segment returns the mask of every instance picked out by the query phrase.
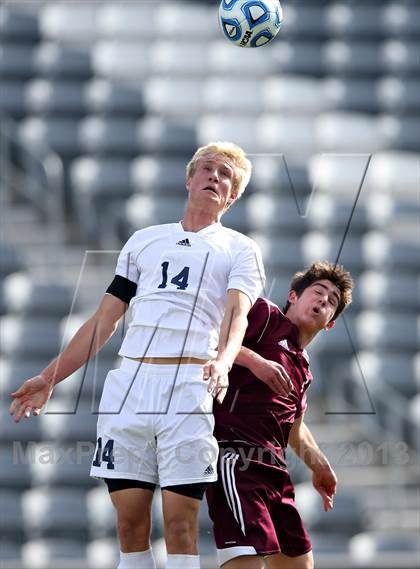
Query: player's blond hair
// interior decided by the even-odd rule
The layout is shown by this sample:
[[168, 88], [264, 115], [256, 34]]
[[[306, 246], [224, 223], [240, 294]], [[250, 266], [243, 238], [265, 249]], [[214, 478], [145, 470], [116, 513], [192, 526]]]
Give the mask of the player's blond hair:
[[252, 169], [252, 165], [242, 148], [230, 142], [212, 142], [198, 149], [193, 156], [186, 168], [186, 175], [188, 180], [193, 175], [196, 167], [197, 161], [202, 158], [214, 155], [222, 155], [234, 167], [233, 186], [233, 190], [236, 195], [236, 199], [239, 199], [243, 193], [250, 180]]
[[[334, 320], [351, 304], [352, 300], [353, 281], [349, 272], [346, 271], [343, 266], [331, 263], [327, 261], [316, 261], [310, 267], [303, 271], [297, 272], [293, 277], [289, 289], [295, 291], [299, 298], [305, 289], [317, 281], [324, 280], [328, 280], [334, 284], [340, 291], [340, 300], [335, 313], [331, 319]], [[286, 313], [291, 303], [288, 301], [282, 312]]]

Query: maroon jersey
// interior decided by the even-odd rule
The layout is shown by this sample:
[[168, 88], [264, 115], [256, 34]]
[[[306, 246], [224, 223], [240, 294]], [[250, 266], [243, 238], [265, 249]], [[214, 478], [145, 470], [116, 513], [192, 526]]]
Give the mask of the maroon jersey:
[[247, 446], [259, 451], [257, 456], [254, 452], [252, 458], [266, 461], [265, 450], [270, 458], [275, 458], [275, 464], [281, 468], [286, 468], [285, 455], [289, 433], [295, 419], [305, 411], [307, 405], [306, 392], [312, 379], [306, 352], [298, 347], [299, 334], [297, 326], [290, 321], [276, 305], [265, 299], [259, 298], [251, 309], [248, 315], [248, 326], [243, 343], [244, 346], [256, 352], [265, 358], [282, 364], [293, 383], [293, 389], [287, 397], [276, 394], [245, 367], [234, 365], [229, 375], [229, 388], [222, 404], [214, 403], [214, 413], [216, 422], [215, 435], [222, 446]]

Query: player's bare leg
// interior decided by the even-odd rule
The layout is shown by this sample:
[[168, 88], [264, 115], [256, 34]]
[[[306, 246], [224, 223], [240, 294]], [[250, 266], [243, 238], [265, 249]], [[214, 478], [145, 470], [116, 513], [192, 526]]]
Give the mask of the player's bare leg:
[[268, 569], [314, 569], [314, 564], [312, 551], [305, 554], [300, 556], [294, 557], [287, 556], [281, 553], [271, 555], [266, 557], [265, 560]]
[[262, 556], [252, 555], [246, 555], [237, 557], [227, 562], [222, 565], [222, 569], [264, 569], [264, 560]]
[[162, 490], [162, 496], [163, 506], [164, 528], [166, 546], [168, 554], [198, 555], [197, 544], [198, 522], [198, 514], [201, 504], [200, 500], [175, 493], [168, 490]]
[[153, 491], [140, 488], [130, 488], [127, 489], [115, 491], [110, 494], [113, 504], [117, 512], [117, 525], [121, 551], [127, 553], [145, 551], [150, 549], [151, 515], [151, 508], [153, 496]]

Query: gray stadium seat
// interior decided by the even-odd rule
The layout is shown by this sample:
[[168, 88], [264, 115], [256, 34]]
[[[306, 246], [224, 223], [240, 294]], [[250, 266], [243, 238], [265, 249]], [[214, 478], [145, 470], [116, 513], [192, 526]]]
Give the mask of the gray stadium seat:
[[199, 77], [208, 75], [208, 45], [200, 41], [194, 42], [186, 42], [160, 41], [155, 43], [151, 55], [151, 68], [155, 74], [167, 76], [200, 78]]
[[390, 35], [403, 37], [414, 36], [418, 36], [420, 27], [420, 8], [416, 2], [406, 2], [394, 1], [384, 6], [382, 14], [382, 23], [388, 36]]
[[97, 239], [101, 224], [101, 216], [105, 213], [106, 209], [110, 210], [113, 205], [113, 200], [119, 200], [126, 199], [132, 192], [130, 177], [129, 160], [122, 158], [93, 158], [85, 156], [74, 161], [70, 168], [70, 176], [80, 227], [85, 237]]
[[315, 192], [308, 207], [307, 218], [307, 224], [310, 229], [316, 231], [326, 231], [335, 234], [342, 232], [343, 237], [351, 215], [351, 222], [350, 226], [352, 235], [356, 234], [361, 235], [370, 227], [369, 220], [366, 209], [361, 202], [357, 204], [353, 213], [352, 211], [353, 203], [348, 201], [340, 201], [331, 195]]
[[235, 115], [227, 116], [223, 114], [209, 114], [200, 116], [202, 117], [197, 121], [197, 131], [199, 144], [206, 144], [212, 140], [230, 140], [244, 148], [247, 153], [254, 153], [259, 152], [259, 143], [256, 138], [256, 122], [254, 116], [245, 115], [239, 116]]
[[388, 350], [391, 352], [408, 352], [415, 351], [418, 347], [420, 343], [420, 330], [418, 324], [418, 317], [416, 313], [412, 314], [408, 314], [373, 311], [365, 311], [358, 314], [356, 318], [356, 325], [357, 335], [361, 340], [366, 349]]
[[[355, 380], [359, 379], [362, 372], [368, 388], [380, 391], [383, 385], [391, 387], [406, 397], [412, 397], [420, 390], [420, 370], [416, 368], [416, 359], [408, 354], [389, 353], [382, 351], [363, 351], [358, 352], [352, 363], [352, 373]], [[388, 348], [391, 350], [393, 346], [388, 344]]]
[[0, 385], [0, 394], [8, 400], [10, 393], [13, 392], [20, 387], [23, 382], [39, 373], [49, 362], [47, 359], [42, 360], [42, 359], [19, 358], [15, 360], [2, 357], [0, 359], [0, 376], [1, 380]]
[[368, 176], [370, 182], [377, 192], [388, 192], [398, 201], [410, 201], [413, 205], [418, 204], [419, 170], [419, 160], [418, 153], [398, 152], [386, 152], [377, 154], [373, 157]]
[[380, 136], [383, 141], [383, 147], [400, 150], [416, 151], [420, 149], [420, 117], [415, 115], [404, 117], [399, 117], [392, 115], [381, 116], [378, 122], [378, 129]]
[[375, 76], [381, 74], [383, 67], [379, 47], [375, 44], [371, 42], [353, 41], [354, 42], [330, 40], [323, 45], [321, 54], [324, 67], [327, 73], [341, 75]]
[[226, 78], [212, 77], [203, 83], [203, 106], [205, 112], [220, 112], [240, 114], [258, 114], [262, 112], [265, 106], [262, 99], [262, 96], [266, 89], [260, 84], [249, 78]]
[[118, 564], [120, 558], [119, 553], [120, 549], [116, 539], [111, 537], [112, 538], [96, 539], [88, 543], [86, 550], [86, 555], [89, 566], [93, 569], [114, 569]]
[[381, 47], [380, 55], [383, 68], [387, 73], [392, 73], [398, 75], [414, 75], [420, 75], [420, 62], [418, 41], [413, 40], [407, 40], [403, 41], [394, 39], [384, 43]]
[[325, 17], [326, 21], [325, 24], [328, 31], [331, 36], [364, 38], [373, 39], [383, 34], [383, 32], [378, 24], [378, 7], [373, 4], [365, 6], [366, 3], [353, 5], [353, 3], [345, 2], [332, 2], [326, 9]]
[[18, 542], [5, 539], [0, 542], [0, 555], [2, 562], [10, 562], [15, 566], [21, 562], [21, 544]]
[[123, 79], [131, 83], [137, 84], [139, 80], [146, 78], [152, 72], [151, 61], [152, 50], [151, 46], [146, 43], [134, 42], [117, 43], [109, 41], [101, 41], [96, 43], [92, 50], [92, 64], [95, 74], [100, 76], [117, 80]]
[[97, 6], [93, 3], [84, 3], [62, 2], [60, 3], [46, 4], [40, 12], [40, 26], [43, 36], [57, 41], [66, 42], [72, 42], [76, 45], [81, 42], [90, 42], [95, 39], [96, 32]]
[[287, 42], [275, 41], [267, 47], [270, 51], [271, 69], [267, 69], [267, 73], [279, 73], [302, 74], [316, 76], [321, 76], [324, 72], [324, 65], [321, 55], [321, 43], [313, 41], [303, 41]]
[[20, 125], [18, 131], [19, 138], [26, 148], [36, 152], [41, 149], [50, 149], [67, 158], [71, 158], [80, 153], [78, 141], [78, 124], [72, 118], [40, 117], [28, 117], [23, 120]]
[[322, 532], [314, 532], [312, 531], [310, 535], [314, 555], [315, 559], [319, 556], [336, 555], [341, 555], [344, 557], [348, 551], [348, 539], [344, 536], [334, 536], [334, 539]]
[[43, 537], [65, 538], [71, 535], [73, 539], [86, 540], [88, 525], [86, 504], [84, 491], [70, 488], [34, 488], [23, 493], [22, 498], [22, 504], [25, 532], [28, 539], [35, 539]]
[[[2, 539], [8, 539], [18, 541], [22, 541], [23, 537], [23, 524], [22, 511], [19, 492], [2, 489], [0, 492], [0, 501], [2, 512], [0, 520], [0, 524]], [[2, 562], [4, 564], [3, 549], [1, 546], [1, 556]]]
[[318, 531], [327, 531], [331, 534], [338, 534], [350, 536], [356, 532], [364, 529], [366, 523], [365, 516], [366, 509], [361, 500], [357, 497], [343, 489], [334, 497], [334, 507], [326, 516], [322, 506], [321, 498], [312, 486], [310, 482], [296, 485], [296, 499], [298, 507], [308, 529]]
[[[202, 5], [184, 1], [182, 2], [166, 2], [157, 7], [154, 22], [153, 30], [157, 37], [168, 38], [172, 38], [178, 41], [185, 41], [196, 40], [205, 44], [213, 37], [218, 37], [220, 33], [217, 17], [214, 12], [213, 6]], [[188, 26], [185, 26], [186, 18], [186, 13], [188, 20]]]
[[362, 248], [360, 238], [349, 234], [345, 240], [340, 253], [340, 249], [344, 235], [344, 232], [332, 235], [328, 235], [321, 232], [311, 232], [306, 234], [302, 239], [302, 245], [304, 264], [309, 264], [320, 259], [326, 259], [334, 263], [338, 260], [339, 263], [345, 266], [348, 271], [358, 273], [364, 268], [364, 263], [362, 255]]
[[156, 158], [149, 156], [144, 156], [133, 161], [131, 167], [131, 177], [133, 186], [138, 193], [149, 193], [155, 196], [165, 195], [177, 197], [181, 201], [187, 196], [185, 187], [186, 179], [186, 162], [177, 158]]
[[319, 363], [322, 368], [331, 371], [338, 362], [340, 371], [347, 365], [344, 358], [352, 356], [359, 345], [359, 341], [363, 342], [363, 337], [361, 340], [356, 333], [354, 319], [351, 312], [347, 312], [337, 320], [333, 329], [328, 331], [321, 331], [316, 337], [311, 344], [311, 352], [320, 356]]
[[286, 158], [289, 156], [304, 161], [315, 152], [314, 121], [312, 116], [303, 114], [292, 116], [287, 113], [279, 113], [275, 114], [264, 114], [258, 119], [256, 128], [257, 146], [256, 152], [279, 153], [285, 149], [287, 152]]
[[[297, 75], [286, 75], [282, 74], [281, 77], [272, 76], [267, 78], [261, 82], [259, 92], [259, 98], [257, 102], [256, 108], [259, 113], [264, 112], [290, 112], [294, 114], [305, 113], [317, 113], [325, 108], [325, 102], [322, 83], [319, 79], [310, 77], [304, 77]], [[241, 96], [248, 95], [242, 92]]]
[[278, 271], [283, 274], [288, 272], [291, 275], [293, 271], [299, 270], [303, 265], [302, 251], [300, 238], [296, 236], [292, 237], [274, 236], [266, 235], [262, 232], [258, 233], [253, 232], [251, 236], [260, 246], [263, 258], [267, 271], [271, 271], [274, 273]]
[[39, 38], [39, 31], [38, 20], [35, 16], [15, 8], [11, 5], [6, 5], [4, 4], [0, 13], [0, 42], [14, 42], [28, 43], [37, 41]]
[[0, 113], [6, 114], [14, 118], [19, 119], [24, 113], [24, 99], [23, 95], [25, 82], [13, 80], [2, 80], [2, 85], [0, 91]]
[[202, 82], [197, 79], [184, 79], [161, 77], [154, 77], [144, 82], [144, 91], [145, 105], [149, 114], [156, 115], [182, 117], [186, 117], [190, 120], [202, 110]]
[[83, 83], [75, 81], [65, 81], [55, 82], [44, 79], [35, 79], [25, 85], [25, 106], [28, 113], [62, 114], [65, 115], [82, 115], [85, 111], [85, 105], [83, 97]]
[[0, 242], [0, 278], [4, 278], [8, 274], [18, 271], [22, 269], [24, 265], [22, 252], [19, 248], [12, 244], [5, 241]]
[[34, 74], [33, 53], [34, 55], [33, 47], [19, 44], [4, 44], [0, 46], [0, 77], [3, 82], [3, 78], [28, 79]]
[[174, 155], [181, 154], [184, 156], [192, 156], [197, 146], [197, 138], [195, 125], [179, 119], [165, 119], [161, 117], [153, 116], [149, 116], [137, 122], [137, 140], [140, 148], [146, 153], [156, 153], [168, 155]]
[[305, 195], [309, 195], [311, 191], [311, 183], [309, 179], [307, 167], [300, 162], [292, 160], [288, 154], [279, 153], [278, 155], [252, 157], [253, 171], [251, 180], [252, 188], [259, 192], [272, 194], [280, 198], [297, 200], [299, 207], [299, 211], [304, 212], [305, 208], [303, 197]]
[[[30, 484], [31, 479], [29, 465], [31, 462], [31, 446], [28, 447], [24, 442], [19, 441], [15, 441], [12, 446], [9, 444], [4, 444], [0, 445], [0, 487], [7, 489], [20, 489], [27, 488]], [[29, 454], [25, 453], [28, 449]]]
[[[369, 153], [381, 149], [383, 143], [381, 138], [376, 120], [363, 114], [336, 111], [319, 115], [315, 121], [315, 134], [316, 146], [319, 152], [363, 152]], [[345, 131], [346, 136], [342, 136]]]
[[44, 317], [25, 317], [14, 315], [10, 315], [1, 318], [0, 323], [2, 330], [2, 344], [0, 349], [0, 353], [6, 356], [15, 358], [22, 357], [29, 358], [33, 357], [42, 358], [51, 358], [57, 354], [59, 349], [58, 329], [59, 323], [59, 319]]
[[44, 442], [34, 446], [31, 450], [33, 451], [34, 457], [30, 464], [31, 481], [33, 486], [44, 488], [47, 494], [49, 490], [52, 492], [59, 495], [64, 487], [68, 490], [77, 490], [80, 494], [80, 489], [88, 489], [93, 487], [97, 483], [89, 474], [92, 461], [95, 451], [96, 436], [90, 440], [83, 440], [71, 443], [55, 442]]
[[350, 111], [366, 112], [370, 113], [378, 111], [378, 103], [375, 97], [375, 82], [367, 79], [333, 77], [329, 76], [323, 83], [323, 95], [326, 99], [325, 106], [330, 109], [340, 109]]
[[420, 79], [409, 77], [400, 78], [392, 76], [388, 76], [380, 79], [376, 85], [376, 95], [379, 106], [384, 110], [395, 113], [420, 112], [420, 102], [418, 94], [420, 90]]
[[25, 568], [30, 569], [40, 569], [44, 567], [56, 567], [63, 563], [71, 564], [74, 567], [79, 565], [85, 562], [85, 545], [76, 539], [40, 539], [28, 540], [24, 545], [22, 549], [22, 558]]
[[126, 41], [140, 38], [145, 39], [154, 39], [156, 36], [155, 25], [156, 7], [153, 3], [145, 2], [131, 2], [126, 4], [117, 2], [113, 2], [104, 4], [100, 6], [97, 14], [97, 31], [99, 35], [103, 37]]
[[36, 49], [34, 53], [34, 68], [38, 75], [54, 78], [58, 77], [70, 79], [75, 78], [85, 79], [90, 77], [92, 73], [90, 53], [88, 49], [76, 46], [69, 46], [53, 42], [42, 42]]
[[78, 400], [80, 405], [85, 405], [97, 410], [106, 376], [109, 370], [119, 367], [119, 362], [112, 358], [107, 357], [101, 352], [97, 356], [88, 362], [87, 366], [83, 366], [55, 387], [53, 398], [57, 397], [66, 400], [67, 409], [72, 410], [76, 409]]
[[254, 231], [261, 231], [270, 234], [294, 234], [301, 235], [304, 231], [306, 227], [306, 220], [303, 216], [303, 212], [299, 210], [295, 200], [292, 196], [283, 193], [279, 195], [256, 193], [246, 199], [246, 212], [250, 228]]
[[361, 253], [364, 259], [366, 266], [373, 269], [390, 270], [401, 270], [414, 273], [418, 273], [418, 262], [420, 254], [420, 246], [417, 240], [417, 235], [412, 234], [410, 240], [404, 239], [391, 238], [384, 233], [376, 232], [369, 232], [362, 238], [361, 247]]
[[[77, 398], [61, 403], [58, 400], [53, 403], [51, 411], [48, 403], [45, 410], [39, 418], [42, 437], [43, 442], [48, 440], [61, 441], [77, 442], [94, 441], [96, 438], [96, 428], [98, 416], [98, 407], [99, 403], [97, 400], [95, 408], [90, 402], [79, 401]], [[59, 405], [61, 408], [58, 413], [53, 409]]]
[[86, 108], [92, 113], [105, 113], [109, 115], [115, 114], [120, 116], [125, 115], [136, 115], [141, 116], [144, 112], [144, 106], [143, 93], [140, 84], [130, 84], [126, 85], [117, 81], [109, 81], [105, 79], [96, 78], [85, 85], [84, 94]]
[[148, 196], [137, 195], [130, 197], [125, 206], [125, 218], [131, 230], [137, 230], [152, 225], [166, 223], [171, 223], [179, 221], [184, 215], [185, 209], [186, 195], [184, 200], [181, 193], [180, 197], [159, 196], [156, 200]]
[[80, 150], [84, 153], [103, 154], [115, 157], [119, 155], [124, 156], [134, 156], [139, 150], [138, 144], [136, 138], [136, 124], [131, 117], [123, 118], [118, 117], [105, 118], [98, 116], [91, 116], [81, 121], [79, 126], [80, 138]]
[[420, 311], [420, 282], [419, 278], [409, 274], [400, 274], [386, 273], [374, 271], [368, 271], [360, 276], [358, 280], [358, 287], [361, 302], [365, 308], [372, 309], [377, 309], [405, 311], [409, 312], [416, 311]]
[[[38, 418], [22, 419], [18, 425], [12, 416], [8, 413], [8, 409], [13, 400], [10, 396], [11, 389], [7, 393], [2, 384], [2, 392], [4, 389], [4, 397], [5, 407], [0, 413], [0, 427], [2, 435], [2, 440], [11, 444], [15, 441], [19, 441], [25, 443], [29, 441], [34, 442], [38, 441], [40, 438], [40, 427]], [[16, 387], [20, 387], [23, 381], [33, 376], [36, 372], [34, 369], [32, 375], [27, 377], [21, 377]], [[0, 371], [3, 371], [2, 361], [0, 359]], [[3, 376], [1, 376], [1, 382], [3, 385]]]
[[420, 545], [417, 533], [412, 531], [397, 529], [398, 522], [396, 519], [396, 529], [391, 531], [383, 531], [385, 532], [374, 531], [361, 533], [352, 537], [349, 543], [349, 549], [351, 560], [360, 565], [373, 562], [379, 558], [381, 554], [385, 555], [388, 561], [394, 561], [398, 565], [401, 561], [401, 556], [410, 552], [420, 552]]
[[251, 230], [251, 227], [248, 216], [247, 203], [247, 198], [245, 197], [239, 201], [233, 204], [233, 206], [227, 210], [227, 212], [223, 215], [222, 222], [224, 226], [239, 232], [246, 234]]
[[318, 4], [314, 6], [313, 3], [301, 3], [293, 4], [289, 2], [284, 5], [284, 17], [280, 32], [282, 37], [291, 38], [299, 38], [303, 40], [313, 39], [323, 39], [327, 32], [325, 24], [326, 22], [325, 10], [324, 6]]

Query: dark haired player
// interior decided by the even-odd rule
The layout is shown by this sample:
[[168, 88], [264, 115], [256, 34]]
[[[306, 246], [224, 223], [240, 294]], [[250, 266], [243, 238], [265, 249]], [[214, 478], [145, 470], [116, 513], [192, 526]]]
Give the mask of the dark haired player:
[[313, 485], [322, 496], [325, 512], [332, 508], [337, 479], [334, 472], [304, 422], [304, 414], [307, 404], [306, 392], [312, 379], [305, 347], [310, 343], [319, 331], [331, 329], [339, 315], [351, 302], [353, 284], [349, 274], [341, 267], [325, 262], [317, 262], [304, 272], [297, 273], [292, 280], [284, 313], [274, 304], [263, 298], [258, 299], [248, 315], [248, 326], [242, 348], [229, 375], [230, 385], [223, 403], [214, 408], [216, 423], [215, 435], [220, 444], [219, 478], [206, 490], [210, 516], [213, 522], [219, 563], [225, 569], [262, 569], [265, 561], [269, 569], [312, 569], [313, 561], [310, 540], [294, 501], [294, 489], [287, 470], [285, 451], [288, 444], [313, 472]]

